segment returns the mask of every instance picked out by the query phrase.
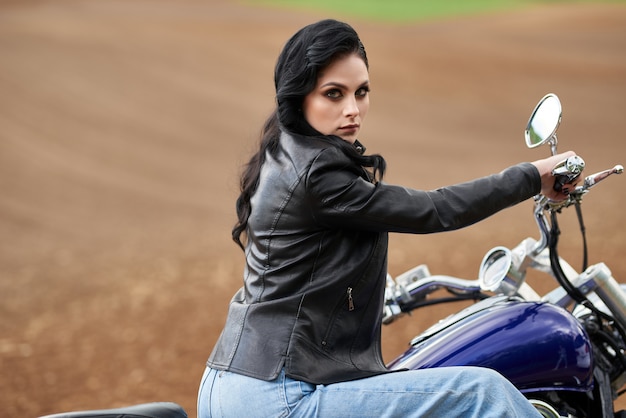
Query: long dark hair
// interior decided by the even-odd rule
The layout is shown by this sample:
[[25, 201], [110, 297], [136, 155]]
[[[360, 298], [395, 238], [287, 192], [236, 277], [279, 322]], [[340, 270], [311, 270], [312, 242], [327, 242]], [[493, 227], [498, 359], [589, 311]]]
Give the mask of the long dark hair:
[[307, 122], [302, 113], [301, 109], [304, 97], [314, 89], [320, 72], [335, 60], [355, 53], [369, 66], [365, 49], [356, 32], [350, 25], [335, 20], [327, 19], [307, 26], [299, 30], [288, 40], [277, 60], [274, 77], [276, 92], [276, 108], [266, 121], [262, 129], [259, 149], [251, 158], [245, 167], [241, 177], [240, 185], [241, 193], [236, 203], [238, 220], [232, 230], [232, 239], [243, 249], [241, 235], [245, 232], [251, 210], [250, 200], [257, 188], [261, 169], [268, 153], [273, 154], [277, 152], [281, 129], [301, 135], [313, 136], [341, 148], [345, 154], [359, 165], [371, 169], [372, 179], [382, 179], [385, 169], [385, 160], [379, 155], [361, 155], [354, 146], [338, 137], [322, 135]]

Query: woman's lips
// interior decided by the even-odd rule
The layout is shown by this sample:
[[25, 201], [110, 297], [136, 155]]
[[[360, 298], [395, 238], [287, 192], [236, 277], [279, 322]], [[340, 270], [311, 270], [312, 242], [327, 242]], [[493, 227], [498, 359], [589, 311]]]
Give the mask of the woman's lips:
[[359, 130], [359, 125], [357, 124], [351, 124], [353, 125], [348, 125], [340, 127], [339, 129], [344, 133], [353, 133]]

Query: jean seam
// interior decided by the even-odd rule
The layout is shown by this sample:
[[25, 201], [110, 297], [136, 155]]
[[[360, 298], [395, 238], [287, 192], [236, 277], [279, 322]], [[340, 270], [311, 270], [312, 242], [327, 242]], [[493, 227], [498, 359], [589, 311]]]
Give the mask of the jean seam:
[[288, 403], [286, 391], [286, 377], [284, 371], [282, 371], [277, 379], [280, 379], [281, 384], [276, 386], [279, 393], [278, 394], [279, 399], [281, 400], [284, 406], [285, 410], [279, 416], [279, 418], [284, 418], [288, 416], [291, 412], [291, 410]]

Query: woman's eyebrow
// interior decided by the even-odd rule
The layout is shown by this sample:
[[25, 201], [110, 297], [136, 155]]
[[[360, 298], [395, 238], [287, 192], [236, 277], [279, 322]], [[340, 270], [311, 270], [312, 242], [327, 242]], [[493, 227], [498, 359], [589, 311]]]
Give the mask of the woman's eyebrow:
[[320, 88], [331, 87], [329, 86], [344, 88], [344, 89], [348, 87], [344, 85], [344, 84], [332, 81], [330, 82], [328, 82], [320, 86]]
[[[320, 86], [320, 88], [323, 88], [331, 86], [346, 89], [349, 87], [341, 83], [333, 81], [330, 81]], [[365, 80], [358, 86], [361, 87], [367, 85], [369, 85], [369, 80]]]

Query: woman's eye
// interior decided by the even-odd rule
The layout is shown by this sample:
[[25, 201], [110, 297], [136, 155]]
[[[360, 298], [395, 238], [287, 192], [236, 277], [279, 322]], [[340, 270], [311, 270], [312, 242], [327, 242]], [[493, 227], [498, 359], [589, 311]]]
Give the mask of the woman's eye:
[[360, 97], [366, 96], [369, 92], [370, 91], [369, 87], [363, 87], [359, 89], [358, 89], [356, 93], [356, 96], [362, 96]]
[[340, 91], [335, 89], [334, 89], [326, 92], [326, 96], [332, 99], [340, 98], [342, 95]]

